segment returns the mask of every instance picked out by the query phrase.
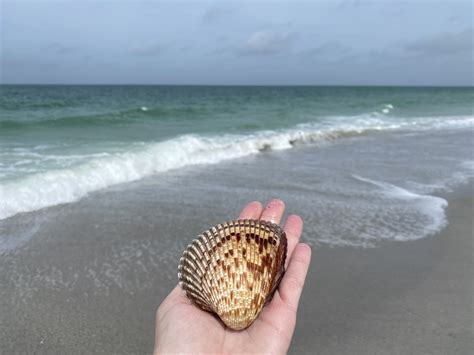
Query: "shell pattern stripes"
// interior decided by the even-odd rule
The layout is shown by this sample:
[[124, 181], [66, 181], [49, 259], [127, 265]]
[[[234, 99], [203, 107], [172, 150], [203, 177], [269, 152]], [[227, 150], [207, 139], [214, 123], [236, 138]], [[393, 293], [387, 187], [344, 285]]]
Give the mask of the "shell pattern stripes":
[[266, 302], [270, 301], [284, 273], [284, 267], [287, 250], [287, 242], [285, 232], [277, 225], [268, 221], [244, 219], [232, 221], [217, 225], [197, 237], [185, 250], [179, 264], [178, 273], [180, 284], [188, 297], [197, 305], [204, 310], [216, 313], [227, 327], [236, 330], [243, 329], [251, 325], [263, 308]]

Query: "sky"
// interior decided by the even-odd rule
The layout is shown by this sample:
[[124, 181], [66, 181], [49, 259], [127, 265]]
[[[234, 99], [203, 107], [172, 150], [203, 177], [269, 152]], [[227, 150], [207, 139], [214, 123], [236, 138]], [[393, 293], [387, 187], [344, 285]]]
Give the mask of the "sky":
[[191, 1], [152, 1], [76, 0], [46, 1], [0, 0], [0, 83], [25, 84], [157, 84], [230, 85], [410, 85], [473, 86], [473, 6], [471, 1], [394, 0], [362, 1], [355, 0], [333, 1]]

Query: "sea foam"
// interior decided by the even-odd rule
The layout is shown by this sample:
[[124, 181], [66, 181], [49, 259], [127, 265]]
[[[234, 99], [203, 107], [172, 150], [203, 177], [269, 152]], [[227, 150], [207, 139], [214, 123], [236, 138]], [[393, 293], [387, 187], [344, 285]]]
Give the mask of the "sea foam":
[[[404, 201], [409, 204], [409, 208], [413, 209], [416, 213], [419, 217], [410, 222], [409, 220], [404, 224], [397, 224], [397, 228], [391, 233], [383, 234], [379, 234], [380, 239], [386, 239], [400, 241], [406, 241], [419, 239], [439, 232], [447, 223], [445, 212], [448, 202], [443, 198], [436, 196], [418, 194], [401, 187], [392, 184], [387, 182], [378, 181], [357, 175], [352, 175], [354, 179], [370, 184], [378, 188], [379, 192], [387, 197], [391, 200], [395, 200]], [[420, 219], [423, 219], [423, 223], [420, 223]]]
[[419, 130], [448, 127], [460, 127], [473, 126], [474, 117], [434, 118], [420, 118], [415, 121], [391, 120], [383, 119], [369, 115], [362, 115], [354, 117], [334, 117], [316, 124], [302, 124], [290, 129], [275, 131], [262, 131], [247, 135], [224, 135], [216, 136], [184, 135], [158, 143], [145, 143], [138, 147], [135, 143], [129, 151], [118, 153], [94, 153], [88, 160], [77, 165], [36, 173], [23, 178], [5, 182], [0, 187], [0, 219], [5, 219], [18, 213], [31, 211], [59, 204], [76, 201], [92, 192], [122, 183], [135, 181], [154, 174], [197, 164], [213, 164], [228, 160], [271, 150], [285, 150], [299, 144], [316, 143], [324, 143], [338, 138], [363, 134], [369, 131], [378, 131], [402, 129], [412, 129]]

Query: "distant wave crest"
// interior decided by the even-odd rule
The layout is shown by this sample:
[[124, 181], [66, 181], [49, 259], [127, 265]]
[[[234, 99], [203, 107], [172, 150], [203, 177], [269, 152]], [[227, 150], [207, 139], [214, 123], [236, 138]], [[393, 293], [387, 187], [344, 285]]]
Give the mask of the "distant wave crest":
[[201, 109], [189, 107], [169, 108], [165, 109], [157, 108], [151, 108], [143, 106], [135, 109], [112, 112], [100, 113], [100, 112], [81, 115], [72, 115], [51, 118], [30, 120], [29, 119], [21, 120], [0, 120], [0, 129], [17, 130], [59, 127], [63, 128], [72, 127], [91, 127], [117, 125], [121, 125], [149, 119], [156, 119], [165, 120], [169, 119], [176, 120], [193, 120], [206, 114], [208, 112]]

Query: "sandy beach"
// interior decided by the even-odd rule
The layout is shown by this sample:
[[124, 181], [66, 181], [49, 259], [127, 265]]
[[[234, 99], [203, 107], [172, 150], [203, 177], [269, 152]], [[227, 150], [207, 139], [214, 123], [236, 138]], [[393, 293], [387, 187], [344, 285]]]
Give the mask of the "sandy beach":
[[[280, 197], [287, 201], [287, 213], [300, 212], [307, 223], [303, 239], [313, 245], [313, 260], [300, 306], [297, 326], [290, 353], [349, 354], [468, 354], [473, 345], [472, 326], [472, 243], [473, 185], [464, 185], [440, 196], [448, 201], [447, 213], [448, 225], [438, 234], [413, 241], [395, 242], [381, 241], [371, 248], [331, 247], [317, 242], [315, 234], [325, 221], [315, 222], [314, 200], [308, 196], [308, 191], [283, 180], [281, 176], [269, 180], [267, 175], [255, 175], [251, 188], [241, 180], [250, 167], [258, 166], [267, 171], [272, 166], [281, 168], [285, 163], [315, 152], [311, 147], [288, 153], [272, 153], [216, 166], [211, 169], [200, 167], [171, 172], [154, 178], [96, 193], [76, 202], [13, 217], [2, 222], [3, 247], [0, 262], [0, 341], [3, 353], [148, 353], [152, 352], [155, 310], [177, 281], [176, 268], [181, 252], [192, 236], [217, 222], [237, 216], [241, 207], [256, 195], [264, 202], [274, 196], [274, 191], [281, 191]], [[329, 159], [332, 150], [350, 149], [344, 144], [339, 147], [330, 147], [317, 153]], [[179, 194], [184, 185], [187, 198]], [[299, 181], [304, 181], [304, 174], [300, 172]]]
[[357, 250], [346, 248], [324, 248], [314, 251], [309, 281], [304, 292], [295, 336], [290, 353], [348, 354], [470, 354], [473, 348], [473, 221], [473, 187], [464, 188], [448, 196], [449, 204], [447, 211], [449, 226], [438, 235], [409, 243], [387, 243], [376, 249]]

